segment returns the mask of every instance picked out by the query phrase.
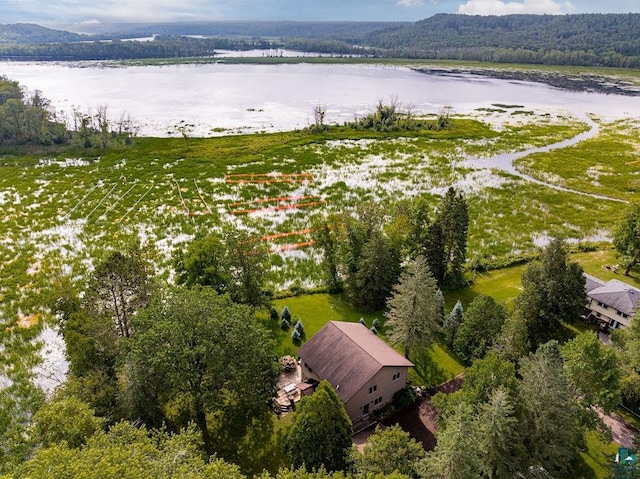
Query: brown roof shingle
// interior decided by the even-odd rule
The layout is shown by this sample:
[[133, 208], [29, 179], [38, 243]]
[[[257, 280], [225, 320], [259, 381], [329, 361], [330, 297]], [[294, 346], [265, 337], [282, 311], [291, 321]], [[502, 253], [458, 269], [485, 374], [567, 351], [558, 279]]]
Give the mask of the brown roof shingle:
[[298, 350], [298, 355], [319, 377], [328, 381], [335, 387], [342, 401], [346, 402], [358, 391], [383, 367], [410, 367], [414, 365], [360, 323], [330, 321]]

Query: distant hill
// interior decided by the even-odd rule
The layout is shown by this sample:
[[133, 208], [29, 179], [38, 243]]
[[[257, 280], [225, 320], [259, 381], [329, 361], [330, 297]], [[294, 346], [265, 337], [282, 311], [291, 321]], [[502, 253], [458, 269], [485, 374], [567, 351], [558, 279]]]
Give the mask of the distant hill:
[[34, 24], [10, 24], [6, 25], [0, 24], [0, 43], [7, 44], [39, 44], [50, 43], [75, 42], [87, 40], [87, 35], [83, 35], [66, 31], [54, 30]]
[[[515, 57], [505, 61], [516, 61], [516, 56], [524, 63], [563, 63], [588, 64], [605, 62], [609, 60], [625, 67], [622, 57], [640, 57], [640, 14], [529, 15], [473, 16], [454, 14], [439, 14], [410, 25], [398, 26], [365, 35], [363, 42], [372, 47], [386, 50], [389, 55], [434, 58], [455, 58], [492, 61], [501, 61], [501, 57]], [[508, 55], [516, 50], [519, 55]]]
[[408, 22], [340, 22], [320, 21], [316, 22], [302, 21], [226, 21], [222, 22], [187, 22], [165, 23], [115, 23], [111, 24], [93, 23], [75, 25], [67, 28], [81, 32], [122, 38], [131, 37], [142, 37], [155, 35], [189, 35], [231, 37], [288, 38], [299, 38], [331, 40], [356, 39], [373, 32], [391, 28], [398, 28], [412, 24]]

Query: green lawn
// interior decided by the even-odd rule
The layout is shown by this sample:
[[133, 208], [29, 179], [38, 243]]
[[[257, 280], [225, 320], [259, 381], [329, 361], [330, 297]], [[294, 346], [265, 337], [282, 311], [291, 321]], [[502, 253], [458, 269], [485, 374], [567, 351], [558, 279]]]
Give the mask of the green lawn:
[[[305, 340], [311, 337], [329, 321], [346, 321], [357, 322], [361, 317], [365, 319], [367, 326], [371, 326], [374, 318], [378, 318], [383, 325], [379, 333], [384, 339], [384, 311], [373, 313], [361, 313], [351, 306], [343, 295], [309, 294], [275, 300], [272, 305], [280, 312], [286, 304], [294, 320], [301, 319], [305, 330]], [[456, 291], [445, 291], [446, 312], [450, 310], [459, 298], [465, 308], [479, 294], [489, 295], [510, 307], [521, 290], [521, 276], [527, 265], [520, 265], [478, 274], [473, 285]], [[454, 377], [462, 372], [464, 368], [453, 353], [442, 345], [436, 344], [427, 350], [414, 352], [411, 358], [417, 366], [411, 374], [411, 378], [415, 384], [438, 384]], [[615, 277], [640, 286], [639, 274], [635, 272], [628, 278], [603, 269], [603, 265], [617, 262], [614, 251], [609, 249], [599, 251], [571, 254], [571, 260], [579, 262], [587, 272], [606, 280]], [[263, 318], [264, 322], [272, 332], [276, 345], [277, 355], [295, 355], [300, 344], [295, 344], [290, 336], [291, 330], [284, 331], [280, 329], [279, 324]], [[594, 327], [579, 323], [564, 323], [559, 339], [567, 340]]]
[[581, 461], [575, 471], [573, 471], [575, 478], [596, 479], [605, 479], [610, 477], [610, 466], [613, 462], [614, 457], [617, 452], [618, 446], [602, 434], [594, 430], [589, 430], [585, 435], [586, 446], [580, 454]]
[[[356, 322], [361, 318], [365, 319], [367, 326], [371, 326], [375, 317], [381, 320], [382, 326], [379, 334], [384, 340], [384, 318], [383, 311], [368, 314], [359, 312], [349, 305], [343, 295], [313, 294], [280, 299], [273, 302], [275, 308], [279, 311], [286, 305], [294, 318], [298, 316], [304, 325], [306, 338], [309, 338], [331, 320]], [[434, 385], [449, 380], [462, 372], [464, 368], [451, 351], [439, 344], [435, 344], [424, 351], [412, 351], [411, 359], [416, 363], [416, 368], [411, 374], [411, 378], [414, 384]], [[276, 340], [276, 350], [279, 355], [290, 354], [294, 356], [299, 345], [294, 344], [290, 336], [290, 331], [282, 331], [279, 326], [265, 319]]]

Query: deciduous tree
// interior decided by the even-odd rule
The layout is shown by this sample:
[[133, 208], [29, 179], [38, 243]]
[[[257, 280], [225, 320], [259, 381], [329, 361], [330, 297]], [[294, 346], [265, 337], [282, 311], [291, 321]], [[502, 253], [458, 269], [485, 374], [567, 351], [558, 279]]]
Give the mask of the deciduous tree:
[[209, 415], [215, 413], [218, 418], [237, 419], [233, 424], [217, 424], [221, 428], [230, 428], [241, 437], [255, 415], [263, 411], [272, 396], [277, 366], [273, 358], [272, 345], [266, 331], [254, 321], [252, 311], [245, 306], [232, 302], [228, 296], [220, 296], [208, 288], [196, 288], [188, 290], [177, 289], [166, 292], [147, 309], [136, 316], [136, 333], [129, 345], [132, 357], [139, 366], [150, 370], [162, 380], [160, 395], [165, 404], [170, 403], [180, 416], [194, 421], [200, 430], [208, 453], [214, 452], [214, 439], [210, 430]]
[[620, 404], [621, 398], [621, 374], [615, 351], [611, 347], [603, 345], [596, 333], [588, 331], [581, 334], [566, 343], [561, 349], [565, 361], [564, 366], [567, 377], [576, 390], [586, 406], [598, 406], [609, 412]]
[[397, 472], [412, 478], [417, 476], [416, 466], [419, 461], [426, 456], [423, 446], [413, 439], [397, 425], [383, 429], [377, 428], [374, 434], [370, 436], [361, 454], [355, 448], [352, 454], [356, 473], [366, 477], [377, 474], [390, 474]]
[[614, 245], [619, 253], [623, 256], [626, 266], [624, 271], [624, 275], [629, 275], [630, 269], [640, 261], [640, 204], [636, 204], [627, 214], [616, 229], [614, 237]]
[[457, 330], [453, 343], [454, 348], [461, 358], [469, 364], [474, 360], [483, 357], [493, 346], [501, 330], [507, 315], [507, 310], [503, 305], [496, 302], [490, 295], [478, 295], [470, 304], [464, 312], [463, 320]]
[[96, 316], [107, 315], [113, 319], [117, 331], [120, 337], [129, 337], [131, 333], [131, 318], [135, 311], [148, 305], [151, 297], [150, 266], [143, 256], [139, 246], [134, 246], [124, 253], [117, 251], [110, 254], [103, 262], [99, 263], [91, 276], [88, 295], [86, 303], [87, 307], [95, 311]]
[[533, 348], [552, 337], [559, 327], [561, 321], [575, 321], [583, 311], [586, 303], [585, 279], [582, 268], [576, 263], [569, 261], [562, 239], [554, 238], [541, 253], [540, 261], [529, 264], [522, 276], [522, 282], [523, 290], [516, 300], [515, 309], [520, 311], [527, 324], [529, 340]]

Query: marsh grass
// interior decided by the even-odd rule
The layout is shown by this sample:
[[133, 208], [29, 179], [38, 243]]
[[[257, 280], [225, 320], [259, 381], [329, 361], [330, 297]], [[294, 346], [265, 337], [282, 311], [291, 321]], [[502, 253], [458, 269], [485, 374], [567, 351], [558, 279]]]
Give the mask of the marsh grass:
[[[129, 148], [117, 147], [106, 151], [56, 150], [46, 154], [19, 156], [9, 151], [0, 157], [0, 206], [4, 215], [0, 230], [0, 320], [5, 344], [10, 344], [9, 337], [34, 338], [42, 325], [53, 318], [44, 303], [56, 275], [70, 276], [81, 289], [87, 273], [110, 252], [138, 240], [152, 258], [161, 279], [170, 280], [172, 256], [198, 234], [220, 232], [234, 225], [260, 236], [303, 230], [327, 214], [353, 210], [362, 201], [375, 201], [388, 209], [401, 198], [425, 194], [435, 210], [440, 195], [452, 184], [466, 193], [470, 207], [469, 257], [490, 263], [503, 256], [533, 249], [535, 238], [557, 234], [578, 240], [610, 229], [622, 213], [620, 205], [553, 190], [496, 172], [472, 170], [464, 161], [467, 157], [492, 155], [551, 143], [570, 137], [587, 128], [581, 122], [541, 112], [524, 117], [482, 112], [471, 118], [453, 117], [450, 130], [380, 133], [335, 126], [320, 134], [304, 131], [209, 138], [139, 138]], [[310, 246], [271, 255], [270, 284], [273, 289], [311, 290], [321, 282], [317, 262], [321, 252]], [[298, 210], [272, 211], [236, 216], [229, 214], [230, 203], [284, 196], [319, 196], [325, 202]], [[279, 175], [307, 173], [313, 178], [303, 182], [254, 184], [225, 182], [225, 174]], [[26, 331], [14, 328], [19, 316], [41, 313], [41, 323]], [[339, 314], [327, 309], [322, 324], [331, 318], [360, 318], [361, 314], [341, 308]], [[622, 142], [633, 143], [633, 123], [617, 132]], [[299, 242], [307, 238], [295, 237], [267, 242], [271, 248]], [[309, 338], [320, 327], [310, 318], [302, 318]], [[294, 351], [288, 336], [279, 346], [281, 353]]]

